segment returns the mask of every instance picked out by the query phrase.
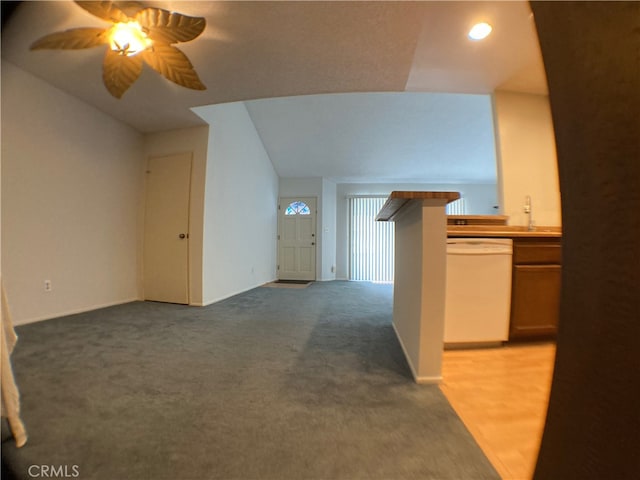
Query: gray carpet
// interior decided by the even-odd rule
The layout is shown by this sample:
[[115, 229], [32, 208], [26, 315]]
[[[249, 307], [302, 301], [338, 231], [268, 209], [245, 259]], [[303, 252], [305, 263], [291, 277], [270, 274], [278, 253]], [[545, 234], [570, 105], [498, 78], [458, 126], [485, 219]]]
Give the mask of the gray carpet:
[[499, 477], [436, 386], [415, 385], [391, 326], [392, 290], [390, 286], [351, 282], [322, 282], [303, 289], [258, 288], [205, 308], [138, 302], [18, 327], [19, 342], [12, 360], [22, 396], [22, 413], [29, 435], [29, 444], [18, 450], [3, 432], [2, 460], [18, 478], [28, 478], [29, 465], [67, 466], [69, 476], [77, 470], [80, 479], [374, 479], [493, 479]]

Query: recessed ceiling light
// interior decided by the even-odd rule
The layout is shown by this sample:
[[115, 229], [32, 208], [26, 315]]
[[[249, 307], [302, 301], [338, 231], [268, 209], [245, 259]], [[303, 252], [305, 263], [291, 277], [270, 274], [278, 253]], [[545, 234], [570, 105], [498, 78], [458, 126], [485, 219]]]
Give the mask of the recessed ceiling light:
[[480, 40], [485, 38], [491, 33], [492, 29], [491, 25], [484, 23], [479, 23], [474, 25], [468, 33], [468, 37], [473, 40]]

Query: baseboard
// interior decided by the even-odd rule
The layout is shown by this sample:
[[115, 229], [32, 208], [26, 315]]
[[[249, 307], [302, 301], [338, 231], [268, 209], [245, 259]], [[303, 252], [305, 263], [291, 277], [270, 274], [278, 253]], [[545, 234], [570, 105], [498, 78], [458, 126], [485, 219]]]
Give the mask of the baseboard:
[[438, 384], [442, 382], [442, 376], [432, 377], [434, 376], [421, 376], [417, 375], [416, 371], [411, 361], [410, 357], [407, 353], [405, 346], [396, 328], [396, 324], [392, 322], [392, 326], [396, 336], [399, 342], [410, 369], [415, 382], [419, 384]]
[[415, 379], [416, 383], [421, 384], [437, 384], [435, 385], [442, 383], [442, 376], [434, 377], [422, 376], [424, 377], [418, 377]]
[[414, 379], [417, 382], [418, 377], [416, 373], [415, 369], [408, 354], [404, 344], [397, 330], [396, 326], [394, 322], [392, 322], [392, 326], [396, 336], [399, 342], [401, 347]]
[[262, 285], [278, 280], [275, 278], [266, 282], [262, 282], [253, 286], [238, 291], [234, 293], [227, 294], [220, 297], [217, 297], [213, 299], [208, 299], [203, 301], [203, 303], [195, 303], [189, 304], [195, 306], [207, 306], [246, 292], [255, 288], [261, 287]]
[[481, 342], [444, 342], [444, 349], [447, 350], [473, 349], [491, 348], [495, 348], [502, 347], [504, 343], [503, 341], [483, 341]]
[[50, 315], [23, 320], [14, 320], [14, 325], [16, 326], [29, 324], [53, 319], [92, 311], [110, 307], [124, 304], [138, 301], [142, 301], [142, 299], [137, 297], [133, 298], [102, 304], [65, 311]]

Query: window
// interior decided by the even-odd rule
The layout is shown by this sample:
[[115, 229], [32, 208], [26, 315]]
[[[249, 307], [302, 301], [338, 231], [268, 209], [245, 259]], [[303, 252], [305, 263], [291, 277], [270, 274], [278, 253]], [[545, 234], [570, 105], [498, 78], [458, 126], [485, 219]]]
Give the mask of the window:
[[446, 215], [466, 215], [466, 204], [465, 200], [462, 196], [461, 198], [450, 203], [446, 205]]
[[349, 279], [385, 283], [392, 283], [394, 276], [394, 250], [395, 232], [393, 222], [378, 222], [374, 219], [386, 200], [386, 197], [353, 197], [349, 199], [350, 211], [350, 260]]
[[294, 201], [287, 207], [285, 211], [285, 215], [310, 215], [311, 213], [309, 208], [305, 202], [299, 201]]

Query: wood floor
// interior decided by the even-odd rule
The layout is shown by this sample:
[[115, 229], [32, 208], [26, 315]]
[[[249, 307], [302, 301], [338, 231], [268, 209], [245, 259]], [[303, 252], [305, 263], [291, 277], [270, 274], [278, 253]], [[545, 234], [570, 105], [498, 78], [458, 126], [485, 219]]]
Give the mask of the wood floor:
[[443, 353], [443, 381], [440, 388], [486, 455], [503, 479], [518, 480], [532, 479], [545, 419], [555, 355], [555, 343], [525, 344], [486, 349], [462, 350], [448, 350]]

